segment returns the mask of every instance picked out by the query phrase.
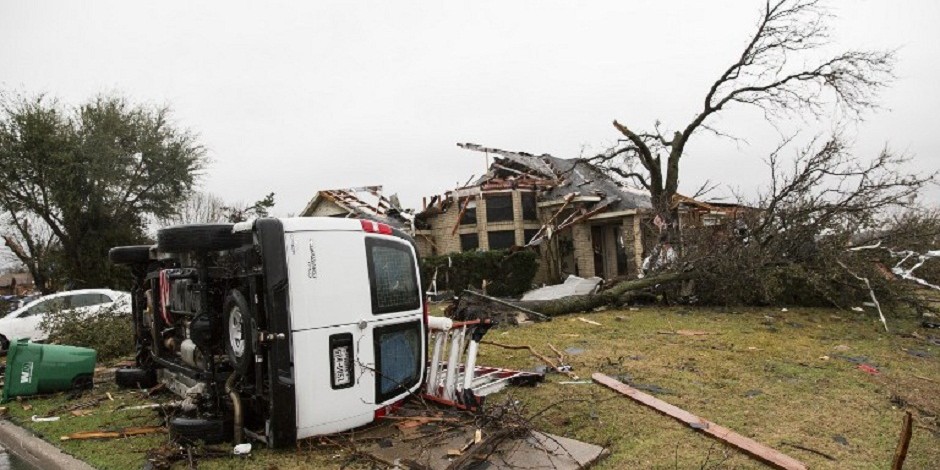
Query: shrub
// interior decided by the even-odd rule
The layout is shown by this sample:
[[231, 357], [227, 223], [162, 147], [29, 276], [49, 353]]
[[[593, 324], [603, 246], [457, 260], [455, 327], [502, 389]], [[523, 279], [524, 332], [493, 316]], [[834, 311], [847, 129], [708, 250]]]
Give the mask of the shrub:
[[39, 327], [49, 334], [49, 342], [53, 343], [91, 348], [97, 351], [99, 361], [107, 360], [134, 354], [134, 335], [132, 322], [130, 316], [126, 313], [121, 313], [117, 308], [104, 308], [96, 313], [90, 314], [78, 312], [74, 310], [65, 310], [45, 315]]
[[532, 287], [532, 281], [538, 268], [538, 255], [531, 251], [491, 250], [493, 251], [476, 251], [429, 257], [421, 259], [422, 278], [425, 283], [425, 289], [429, 287], [436, 268], [438, 289], [449, 289], [459, 292], [469, 287], [480, 288], [484, 279], [488, 281], [486, 293], [497, 296], [518, 296]]

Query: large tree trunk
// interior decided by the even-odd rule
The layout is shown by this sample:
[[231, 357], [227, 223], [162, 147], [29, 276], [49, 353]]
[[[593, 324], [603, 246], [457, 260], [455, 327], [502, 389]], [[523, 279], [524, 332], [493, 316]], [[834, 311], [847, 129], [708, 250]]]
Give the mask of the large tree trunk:
[[625, 294], [655, 286], [689, 279], [693, 277], [693, 272], [671, 272], [641, 279], [625, 281], [621, 282], [609, 289], [596, 294], [577, 296], [570, 296], [559, 299], [539, 301], [518, 301], [510, 302], [514, 305], [550, 316], [589, 311], [595, 308], [617, 303]]

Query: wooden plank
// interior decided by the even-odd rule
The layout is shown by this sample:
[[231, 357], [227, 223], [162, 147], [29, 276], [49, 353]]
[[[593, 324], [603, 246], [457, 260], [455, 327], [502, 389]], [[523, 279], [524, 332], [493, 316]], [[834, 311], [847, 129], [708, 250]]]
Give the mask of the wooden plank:
[[455, 224], [452, 229], [451, 236], [456, 235], [457, 231], [461, 224], [461, 219], [465, 214], [471, 201], [473, 200], [473, 197], [467, 197], [465, 200], [463, 205], [458, 214]]
[[902, 426], [902, 430], [898, 445], [895, 453], [891, 469], [894, 470], [902, 470], [904, 462], [906, 458], [912, 434], [912, 415], [910, 411], [906, 411]]
[[593, 373], [592, 378], [595, 382], [608, 387], [638, 402], [685, 423], [728, 444], [738, 448], [761, 461], [776, 468], [784, 470], [807, 470], [805, 464], [776, 450], [721, 426], [697, 416], [691, 413], [631, 387], [619, 381], [600, 373]]

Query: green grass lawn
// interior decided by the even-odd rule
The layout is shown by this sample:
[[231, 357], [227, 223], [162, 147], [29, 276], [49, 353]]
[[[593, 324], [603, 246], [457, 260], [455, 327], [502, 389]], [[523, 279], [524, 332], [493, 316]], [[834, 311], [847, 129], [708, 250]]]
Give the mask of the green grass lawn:
[[[940, 348], [909, 334], [915, 331], [923, 337], [940, 332], [918, 328], [914, 320], [889, 319], [890, 334], [884, 333], [874, 314], [828, 310], [791, 309], [787, 313], [776, 309], [738, 311], [706, 309], [644, 307], [640, 309], [558, 317], [552, 322], [491, 330], [486, 339], [500, 343], [531, 346], [546, 356], [555, 357], [548, 344], [568, 353], [568, 361], [585, 381], [596, 371], [663, 391], [657, 397], [777, 449], [817, 469], [884, 468], [890, 466], [905, 409], [913, 411], [915, 423], [906, 469], [936, 468], [940, 458], [940, 435], [936, 416], [940, 413]], [[688, 427], [596, 384], [559, 384], [571, 378], [552, 373], [537, 388], [511, 388], [488, 399], [495, 403], [510, 399], [524, 403], [530, 414], [549, 407], [533, 421], [537, 429], [611, 447], [611, 456], [595, 468], [766, 468], [761, 464]], [[160, 424], [160, 420], [153, 411], [112, 411], [119, 406], [152, 402], [138, 394], [103, 385], [79, 402], [111, 392], [115, 400], [102, 402], [91, 415], [78, 417], [65, 412], [57, 423], [33, 423], [29, 418], [69, 404], [63, 396], [8, 403], [9, 417], [72, 454], [100, 468], [141, 468], [148, 450], [167, 443], [166, 434], [97, 441], [58, 441], [69, 432]], [[338, 468], [349, 460], [349, 452], [312, 439], [291, 450], [274, 452], [257, 448], [250, 458], [222, 458], [203, 461], [199, 468]], [[525, 351], [511, 351], [483, 345], [479, 364], [530, 369], [540, 364]], [[864, 372], [849, 360], [861, 357], [881, 372], [876, 376]], [[834, 462], [786, 443], [812, 448], [834, 457]], [[673, 333], [677, 330], [700, 330], [711, 334], [687, 337]], [[602, 324], [592, 325], [578, 320], [579, 315]]]

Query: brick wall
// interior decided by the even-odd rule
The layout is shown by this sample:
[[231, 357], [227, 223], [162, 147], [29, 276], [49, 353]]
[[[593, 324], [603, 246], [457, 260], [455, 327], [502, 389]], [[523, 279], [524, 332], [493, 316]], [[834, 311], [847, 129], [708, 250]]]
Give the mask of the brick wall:
[[572, 227], [572, 235], [574, 247], [574, 256], [577, 267], [579, 277], [590, 277], [595, 276], [594, 263], [594, 254], [591, 236], [591, 227], [586, 224], [577, 224]]

